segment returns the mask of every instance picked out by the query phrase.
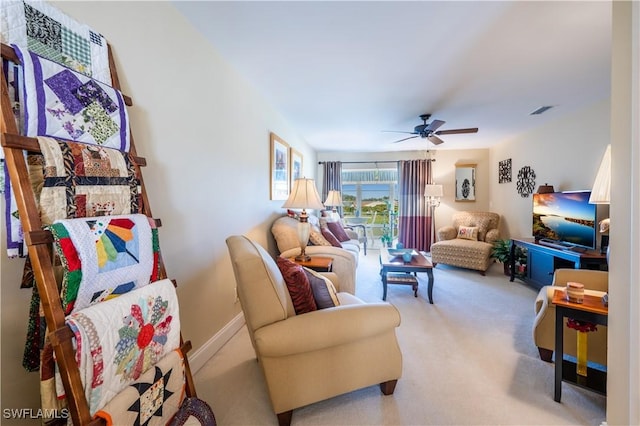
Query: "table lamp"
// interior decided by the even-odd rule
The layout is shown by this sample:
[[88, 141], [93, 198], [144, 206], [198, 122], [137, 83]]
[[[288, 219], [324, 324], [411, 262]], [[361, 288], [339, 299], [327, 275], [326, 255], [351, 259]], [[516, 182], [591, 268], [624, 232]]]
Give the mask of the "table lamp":
[[308, 243], [310, 232], [310, 226], [306, 209], [317, 209], [322, 210], [324, 207], [321, 201], [313, 179], [300, 178], [295, 180], [292, 190], [287, 200], [282, 206], [283, 208], [302, 209], [299, 219], [298, 230], [298, 238], [301, 250], [301, 254], [295, 257], [296, 261], [309, 261], [311, 258], [305, 252]]
[[[610, 204], [611, 158], [611, 145], [608, 144], [604, 154], [594, 182], [589, 200], [589, 203], [594, 204]], [[609, 257], [608, 245], [609, 241], [609, 221], [605, 219], [606, 220], [605, 227], [601, 222], [601, 232], [602, 236], [601, 243], [601, 252], [607, 252], [607, 262]]]
[[341, 196], [340, 191], [334, 190], [330, 190], [327, 196], [327, 198], [324, 204], [327, 207], [332, 207], [332, 212], [336, 212], [337, 211], [337, 207], [342, 205], [342, 200]]

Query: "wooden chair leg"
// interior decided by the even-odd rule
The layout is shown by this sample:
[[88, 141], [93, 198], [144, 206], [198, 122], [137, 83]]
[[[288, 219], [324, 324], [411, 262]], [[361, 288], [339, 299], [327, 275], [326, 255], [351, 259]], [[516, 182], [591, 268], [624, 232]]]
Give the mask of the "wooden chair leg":
[[278, 422], [279, 426], [290, 426], [291, 423], [293, 410], [290, 410], [285, 412], [279, 413], [277, 413]]
[[538, 349], [541, 360], [548, 362], [550, 362], [552, 361], [553, 351], [548, 349], [538, 347]]
[[383, 394], [385, 395], [389, 395], [393, 394], [394, 391], [397, 383], [397, 380], [391, 380], [386, 382], [380, 383], [380, 388]]

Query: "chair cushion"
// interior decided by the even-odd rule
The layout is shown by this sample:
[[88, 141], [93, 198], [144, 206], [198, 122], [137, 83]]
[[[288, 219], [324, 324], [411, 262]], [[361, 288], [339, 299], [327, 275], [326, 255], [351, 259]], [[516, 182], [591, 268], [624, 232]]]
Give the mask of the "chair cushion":
[[315, 302], [318, 309], [323, 309], [340, 305], [337, 295], [337, 292], [333, 284], [329, 279], [310, 269], [304, 267], [304, 270], [311, 286]]
[[301, 266], [290, 260], [279, 256], [276, 260], [277, 265], [281, 272], [287, 286], [296, 314], [301, 314], [317, 310], [317, 306], [314, 299], [312, 289], [306, 274]]
[[321, 232], [325, 239], [330, 242], [332, 246], [341, 248], [343, 247], [339, 240], [336, 237], [331, 231], [330, 229], [326, 227], [321, 227]]
[[351, 238], [346, 232], [341, 223], [336, 221], [337, 222], [327, 222], [326, 224], [328, 228], [337, 239], [342, 242], [351, 240]]
[[478, 239], [478, 227], [462, 226], [461, 225], [458, 229], [457, 238], [477, 241]]

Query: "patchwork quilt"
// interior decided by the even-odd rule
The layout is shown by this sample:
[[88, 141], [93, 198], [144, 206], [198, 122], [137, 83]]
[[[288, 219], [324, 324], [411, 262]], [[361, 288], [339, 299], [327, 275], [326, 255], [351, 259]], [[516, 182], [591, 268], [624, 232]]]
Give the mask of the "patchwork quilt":
[[166, 425], [176, 413], [180, 407], [184, 397], [185, 387], [185, 376], [184, 361], [180, 349], [171, 352], [163, 358], [155, 365], [144, 373], [140, 378], [129, 385], [96, 413], [95, 417], [104, 419], [107, 425], [162, 426]]
[[136, 214], [60, 220], [49, 227], [54, 237], [54, 247], [61, 260], [63, 267], [63, 281], [61, 295], [64, 310], [67, 315], [99, 302], [112, 298], [148, 284], [158, 279], [158, 243], [154, 244], [153, 221], [143, 214]]
[[[180, 346], [180, 322], [177, 296], [172, 282], [166, 278], [117, 297], [75, 312], [66, 318], [67, 324], [75, 334], [76, 359], [92, 416], [128, 386], [137, 381], [148, 381], [148, 377], [142, 377], [145, 372], [157, 364], [168, 354]], [[169, 368], [161, 369], [159, 379], [154, 369], [153, 382], [160, 380], [169, 372]], [[59, 398], [64, 397], [64, 391], [59, 389]], [[57, 384], [61, 389], [61, 381], [56, 379]], [[153, 391], [147, 396], [154, 396]], [[176, 376], [183, 374], [178, 372]]]
[[107, 42], [102, 35], [94, 31], [89, 26], [80, 23], [44, 1], [15, 1], [3, 1], [0, 13], [0, 25], [2, 40], [5, 44], [16, 44], [25, 47], [41, 56], [62, 64], [68, 67], [109, 85], [111, 84]]
[[40, 56], [33, 52], [25, 50], [14, 44], [13, 46], [22, 64], [24, 83], [23, 109], [24, 113], [24, 131], [27, 136], [50, 136], [62, 139], [100, 145], [125, 151], [129, 151], [130, 143], [128, 116], [122, 95], [119, 91], [107, 85]]

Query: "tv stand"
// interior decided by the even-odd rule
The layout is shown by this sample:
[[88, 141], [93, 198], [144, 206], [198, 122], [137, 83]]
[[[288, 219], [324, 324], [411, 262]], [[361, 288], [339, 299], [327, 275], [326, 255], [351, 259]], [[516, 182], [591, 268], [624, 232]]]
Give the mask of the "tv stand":
[[544, 286], [552, 283], [555, 269], [564, 268], [607, 270], [606, 256], [598, 251], [585, 249], [568, 244], [564, 245], [561, 243], [543, 239], [537, 241], [533, 238], [513, 238], [511, 242], [510, 260], [511, 272], [510, 281], [514, 281], [515, 275], [515, 251], [517, 246], [527, 250], [527, 264], [526, 271], [522, 279], [527, 283], [539, 289]]
[[538, 240], [538, 244], [550, 247], [561, 250], [568, 250], [582, 253], [588, 250], [584, 247], [577, 246], [573, 244], [561, 241], [543, 238]]

